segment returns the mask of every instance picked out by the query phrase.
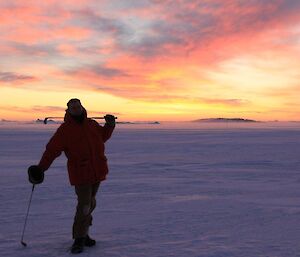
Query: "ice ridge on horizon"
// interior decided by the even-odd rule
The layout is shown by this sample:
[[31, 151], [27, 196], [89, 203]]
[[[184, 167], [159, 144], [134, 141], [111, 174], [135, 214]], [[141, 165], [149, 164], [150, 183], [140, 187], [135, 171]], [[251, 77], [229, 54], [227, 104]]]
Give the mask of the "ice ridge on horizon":
[[193, 120], [193, 122], [258, 122], [258, 121], [250, 119], [238, 118], [208, 118], [204, 119], [201, 119]]

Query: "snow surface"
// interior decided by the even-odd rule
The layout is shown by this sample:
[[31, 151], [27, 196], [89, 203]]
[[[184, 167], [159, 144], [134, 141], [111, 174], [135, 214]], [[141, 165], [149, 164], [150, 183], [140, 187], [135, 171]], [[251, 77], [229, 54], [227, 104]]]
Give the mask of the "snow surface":
[[[85, 250], [80, 256], [88, 256], [111, 257], [115, 256], [150, 257], [168, 256], [185, 257], [195, 256], [200, 257], [279, 257], [300, 256], [300, 123], [288, 123], [283, 125], [278, 123], [209, 125], [172, 123], [165, 125], [121, 125], [116, 129], [112, 139], [106, 145], [110, 168], [108, 179], [101, 186], [97, 197], [98, 205], [94, 213], [94, 224], [89, 233], [98, 241], [96, 247]], [[68, 250], [72, 243], [71, 230], [76, 202], [74, 190], [69, 184], [66, 169], [66, 161], [64, 154], [56, 160], [46, 174], [45, 182], [35, 188], [24, 240], [29, 245], [25, 249], [20, 243], [21, 235], [32, 185], [27, 180], [27, 167], [38, 162], [47, 141], [59, 125], [24, 124], [0, 124], [0, 255], [8, 257], [72, 256]]]

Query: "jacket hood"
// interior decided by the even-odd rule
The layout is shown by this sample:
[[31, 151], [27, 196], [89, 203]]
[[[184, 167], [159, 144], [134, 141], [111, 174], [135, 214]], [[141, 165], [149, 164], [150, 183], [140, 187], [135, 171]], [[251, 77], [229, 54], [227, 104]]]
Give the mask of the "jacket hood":
[[[67, 108], [66, 111], [64, 118], [64, 121], [67, 123], [72, 123], [76, 122], [76, 121], [69, 112]], [[87, 112], [85, 108], [83, 106], [83, 115], [84, 117], [83, 122], [87, 120]]]

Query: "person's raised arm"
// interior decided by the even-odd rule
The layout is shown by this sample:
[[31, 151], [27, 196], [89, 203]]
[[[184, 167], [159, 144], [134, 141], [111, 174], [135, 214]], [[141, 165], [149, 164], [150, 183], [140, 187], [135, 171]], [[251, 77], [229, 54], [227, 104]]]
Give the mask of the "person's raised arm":
[[106, 122], [104, 126], [99, 125], [97, 121], [93, 120], [94, 127], [95, 125], [96, 127], [100, 134], [101, 132], [102, 139], [104, 143], [110, 138], [114, 130], [115, 126], [115, 117], [112, 115], [106, 115], [105, 118]]
[[107, 114], [107, 115], [104, 116], [106, 122], [103, 128], [103, 141], [106, 142], [111, 136], [115, 127], [115, 116]]

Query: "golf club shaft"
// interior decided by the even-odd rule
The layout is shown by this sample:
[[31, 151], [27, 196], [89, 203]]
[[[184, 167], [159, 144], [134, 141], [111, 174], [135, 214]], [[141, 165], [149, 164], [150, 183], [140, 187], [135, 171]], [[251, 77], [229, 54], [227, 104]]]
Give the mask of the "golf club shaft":
[[21, 241], [22, 245], [26, 246], [26, 243], [23, 242], [24, 234], [27, 222], [27, 220], [28, 216], [31, 203], [32, 199], [32, 197], [35, 185], [33, 183], [32, 190], [30, 196], [29, 204], [28, 205], [27, 212], [24, 225], [22, 234]]

